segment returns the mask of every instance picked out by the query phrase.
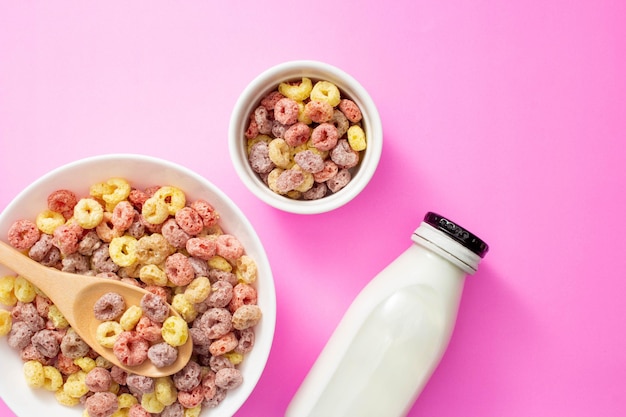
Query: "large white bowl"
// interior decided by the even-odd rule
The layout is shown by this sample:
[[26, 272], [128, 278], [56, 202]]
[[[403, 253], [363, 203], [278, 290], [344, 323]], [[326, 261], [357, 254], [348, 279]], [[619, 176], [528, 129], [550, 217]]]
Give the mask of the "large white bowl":
[[[189, 200], [202, 198], [210, 202], [220, 214], [220, 223], [225, 231], [238, 237], [244, 246], [247, 254], [257, 261], [259, 276], [256, 285], [258, 292], [258, 303], [263, 313], [262, 319], [256, 328], [256, 343], [240, 367], [245, 381], [241, 386], [229, 392], [224, 401], [216, 409], [206, 410], [201, 414], [219, 417], [232, 416], [248, 398], [261, 376], [269, 355], [275, 330], [276, 308], [275, 290], [272, 273], [265, 251], [259, 238], [249, 221], [242, 212], [226, 195], [210, 182], [199, 175], [181, 166], [162, 160], [144, 156], [122, 154], [99, 156], [78, 161], [59, 168], [47, 174], [23, 190], [0, 215], [0, 238], [6, 242], [8, 228], [15, 220], [23, 218], [34, 219], [39, 212], [45, 208], [48, 194], [59, 188], [71, 189], [80, 196], [88, 195], [90, 185], [114, 177], [123, 177], [139, 188], [157, 185], [171, 185], [183, 188]], [[0, 397], [17, 416], [44, 415], [50, 417], [79, 417], [83, 415], [83, 407], [68, 408], [59, 404], [51, 393], [40, 389], [32, 389], [27, 386], [22, 371], [22, 362], [17, 351], [10, 348], [5, 337], [0, 339], [0, 359], [2, 366], [0, 377]], [[0, 276], [13, 273], [0, 265]]]
[[[369, 182], [376, 170], [382, 153], [383, 137], [381, 120], [374, 102], [365, 88], [354, 78], [344, 71], [332, 65], [317, 61], [306, 60], [281, 63], [268, 69], [253, 79], [240, 95], [232, 112], [229, 129], [229, 144], [231, 159], [240, 178], [250, 191], [267, 204], [284, 211], [301, 214], [316, 214], [330, 211], [345, 205], [357, 196]], [[247, 142], [244, 134], [247, 128], [250, 115], [259, 104], [262, 98], [277, 87], [281, 82], [300, 81], [304, 76], [314, 80], [324, 80], [334, 83], [346, 97], [352, 99], [360, 108], [363, 116], [362, 125], [367, 137], [367, 147], [357, 168], [353, 170], [353, 178], [345, 187], [336, 193], [317, 200], [296, 200], [274, 193], [250, 167], [247, 155]]]

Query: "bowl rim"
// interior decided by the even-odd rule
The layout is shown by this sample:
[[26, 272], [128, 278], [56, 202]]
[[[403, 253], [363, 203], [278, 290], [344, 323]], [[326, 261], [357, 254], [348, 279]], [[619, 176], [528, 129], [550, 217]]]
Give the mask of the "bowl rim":
[[[40, 177], [21, 190], [0, 213], [0, 232], [5, 232], [13, 221], [26, 216], [15, 216], [20, 212], [19, 207], [26, 200], [39, 199], [44, 195], [40, 209], [45, 205], [45, 193], [52, 191], [46, 183], [66, 172], [94, 164], [101, 165], [123, 161], [127, 168], [117, 168], [118, 171], [131, 170], [130, 163], [137, 163], [158, 166], [169, 171], [161, 175], [175, 175], [181, 178], [187, 177], [200, 190], [204, 189], [214, 196], [219, 206], [228, 210], [236, 221], [237, 225], [232, 220], [226, 229], [237, 226], [238, 230], [246, 230], [246, 239], [254, 248], [248, 247], [257, 255], [256, 261], [260, 270], [264, 271], [263, 282], [263, 319], [262, 324], [263, 338], [256, 338], [258, 351], [252, 350], [251, 354], [257, 353], [250, 374], [244, 374], [244, 386], [237, 388], [243, 391], [230, 393], [234, 397], [241, 397], [223, 405], [229, 405], [221, 410], [226, 413], [236, 413], [250, 397], [266, 368], [271, 352], [276, 329], [276, 311], [277, 307], [275, 283], [268, 256], [258, 234], [249, 220], [243, 212], [227, 194], [209, 180], [189, 168], [161, 158], [131, 153], [116, 153], [92, 156], [73, 161], [55, 168]], [[3, 401], [14, 413], [31, 412], [36, 405], [18, 395], [1, 395]], [[24, 386], [25, 391], [29, 389], [25, 384], [24, 378], [20, 374], [17, 381], [13, 381], [12, 385]], [[63, 409], [65, 415], [73, 415], [73, 410], [82, 413], [82, 409]], [[45, 397], [44, 404], [56, 404], [56, 400]], [[111, 177], [115, 176], [116, 166], [111, 164], [111, 175], [105, 175]], [[7, 269], [0, 266], [0, 275]], [[6, 240], [6, 236], [1, 236], [2, 240]], [[128, 180], [133, 184], [133, 177]], [[0, 384], [0, 388], [8, 383]], [[19, 360], [19, 354], [14, 360]], [[6, 388], [1, 388], [3, 394]], [[0, 306], [3, 310], [8, 307]], [[54, 410], [51, 415], [56, 415]], [[88, 188], [87, 180], [84, 180]], [[36, 392], [31, 395], [37, 396]]]
[[[336, 66], [316, 60], [294, 60], [277, 64], [261, 72], [247, 85], [239, 96], [232, 111], [229, 126], [229, 150], [235, 170], [246, 187], [257, 197], [269, 205], [281, 210], [298, 214], [319, 214], [339, 208], [354, 199], [365, 187], [374, 175], [381, 157], [383, 144], [383, 135], [382, 124], [378, 110], [368, 91], [352, 76]], [[334, 83], [359, 105], [364, 115], [364, 121], [368, 137], [378, 138], [378, 140], [368, 141], [368, 146], [357, 173], [346, 187], [335, 194], [316, 200], [293, 200], [273, 192], [267, 187], [250, 167], [245, 156], [245, 142], [242, 138], [241, 126], [245, 124], [252, 107], [257, 104], [262, 97], [277, 86], [280, 81], [308, 77], [325, 79]]]

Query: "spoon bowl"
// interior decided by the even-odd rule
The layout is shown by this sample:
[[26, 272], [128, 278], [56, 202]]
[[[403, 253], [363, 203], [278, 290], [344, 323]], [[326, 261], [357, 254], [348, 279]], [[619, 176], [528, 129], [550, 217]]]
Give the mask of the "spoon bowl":
[[[103, 347], [96, 339], [96, 331], [100, 322], [94, 317], [93, 306], [100, 297], [106, 293], [113, 292], [120, 294], [124, 299], [126, 306], [139, 305], [142, 298], [148, 291], [133, 285], [110, 279], [87, 276], [64, 272], [44, 266], [31, 259], [4, 242], [0, 241], [0, 263], [26, 279], [46, 294], [62, 313], [70, 325], [87, 344], [102, 356], [112, 363], [128, 372], [154, 378], [174, 374], [185, 366], [191, 357], [192, 349], [192, 341], [190, 336], [184, 345], [178, 347], [178, 356], [173, 364], [163, 367], [156, 367], [149, 359], [136, 366], [128, 366], [121, 363], [111, 349]], [[179, 314], [170, 306], [171, 315]]]

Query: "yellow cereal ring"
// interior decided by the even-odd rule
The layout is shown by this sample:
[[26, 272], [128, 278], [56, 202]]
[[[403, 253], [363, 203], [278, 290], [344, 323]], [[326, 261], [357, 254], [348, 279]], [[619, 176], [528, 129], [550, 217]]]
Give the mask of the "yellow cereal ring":
[[185, 344], [188, 338], [188, 328], [187, 324], [183, 318], [176, 316], [169, 316], [163, 323], [161, 331], [161, 334], [165, 342], [172, 346], [177, 347]]
[[14, 293], [17, 300], [24, 303], [28, 303], [32, 302], [35, 298], [37, 294], [35, 287], [31, 283], [21, 276], [16, 276], [14, 284]]
[[191, 322], [197, 317], [198, 313], [193, 304], [185, 297], [184, 292], [173, 296], [171, 304], [175, 311], [179, 313], [186, 322]]
[[100, 345], [106, 348], [113, 348], [115, 342], [119, 334], [123, 332], [123, 328], [118, 322], [114, 321], [106, 321], [99, 324], [96, 330], [96, 339]]
[[143, 312], [140, 306], [132, 305], [124, 312], [120, 318], [119, 322], [122, 328], [127, 331], [132, 330], [136, 325], [142, 316]]
[[199, 417], [202, 408], [202, 404], [200, 404], [192, 408], [184, 408], [183, 416], [186, 417]]
[[231, 363], [236, 366], [242, 363], [243, 359], [243, 354], [233, 351], [229, 351], [222, 355], [227, 358], [228, 358]]
[[47, 317], [53, 324], [55, 329], [64, 329], [70, 326], [66, 319], [60, 311], [56, 305], [51, 305], [49, 308]]
[[141, 281], [148, 285], [153, 285], [164, 286], [168, 284], [168, 279], [165, 271], [156, 265], [152, 264], [148, 264], [141, 267], [139, 274], [139, 277]]
[[95, 360], [96, 366], [99, 367], [107, 369], [111, 369], [113, 365], [109, 360], [101, 356], [98, 356]]
[[211, 291], [211, 285], [210, 280], [206, 277], [197, 277], [185, 288], [184, 293], [185, 298], [191, 303], [195, 304], [200, 303], [206, 299], [209, 295]]
[[90, 196], [96, 199], [103, 200], [103, 196], [106, 194], [111, 194], [113, 191], [113, 186], [104, 182], [99, 182], [101, 183], [96, 183], [90, 186], [89, 193]]
[[86, 373], [81, 370], [68, 376], [67, 379], [63, 385], [63, 391], [71, 397], [78, 399], [89, 392], [89, 388], [87, 386], [85, 382], [86, 377]]
[[127, 199], [130, 193], [131, 188], [129, 183], [125, 179], [121, 178], [111, 178], [106, 181], [106, 183], [109, 187], [108, 192], [102, 193], [102, 198], [105, 202], [107, 207], [107, 211], [112, 211], [118, 203], [122, 201]]
[[333, 107], [337, 106], [341, 100], [341, 96], [338, 87], [334, 84], [330, 82], [326, 81], [318, 81], [312, 88], [310, 96], [311, 100], [325, 101]]
[[226, 259], [221, 256], [217, 255], [208, 260], [208, 264], [210, 268], [215, 269], [226, 272], [232, 272], [233, 267], [232, 266]]
[[65, 406], [72, 407], [77, 405], [80, 404], [80, 398], [76, 398], [69, 395], [65, 392], [63, 388], [61, 388], [56, 391], [55, 392], [55, 397], [58, 403]]
[[352, 125], [347, 132], [348, 142], [351, 148], [355, 151], [361, 151], [366, 149], [366, 136], [362, 128], [358, 125]]
[[169, 214], [169, 209], [166, 203], [162, 200], [153, 196], [147, 199], [144, 203], [142, 207], [142, 216], [148, 223], [153, 224], [161, 224], [168, 218]]
[[170, 186], [163, 186], [156, 191], [153, 197], [161, 200], [166, 203], [168, 210], [169, 214], [173, 215], [179, 210], [185, 207], [186, 203], [186, 198], [184, 192], [180, 189], [176, 187]]
[[10, 312], [6, 310], [0, 309], [0, 337], [2, 336], [6, 336], [10, 332], [12, 325], [12, 317]]
[[81, 198], [74, 207], [74, 219], [78, 225], [85, 229], [93, 229], [102, 221], [103, 217], [104, 209], [97, 201], [92, 198]]
[[137, 262], [137, 239], [128, 235], [113, 238], [109, 245], [109, 254], [113, 262], [119, 266], [126, 267], [133, 265]]
[[279, 190], [277, 186], [277, 181], [280, 174], [285, 170], [281, 168], [275, 168], [268, 174], [267, 181], [268, 185], [270, 189], [276, 193], [280, 194]]
[[138, 399], [131, 394], [127, 393], [123, 393], [118, 396], [118, 408], [120, 409], [129, 408], [133, 405], [138, 403]]
[[110, 387], [108, 391], [115, 394], [118, 394], [120, 389], [120, 385], [117, 382], [113, 381], [112, 380]]
[[81, 357], [73, 360], [73, 363], [80, 367], [83, 371], [87, 373], [96, 367], [96, 362], [94, 359], [87, 357]]
[[309, 78], [303, 77], [299, 83], [290, 83], [284, 82], [279, 84], [278, 91], [285, 96], [294, 100], [298, 102], [301, 102], [307, 99], [311, 93], [312, 89], [312, 82]]
[[173, 404], [177, 399], [178, 392], [174, 384], [172, 379], [168, 376], [164, 377], [160, 377], [155, 379], [154, 393], [158, 401], [167, 406]]
[[308, 125], [312, 123], [312, 121], [308, 115], [305, 111], [305, 104], [302, 102], [298, 102], [298, 121], [304, 123]]
[[15, 280], [15, 276], [8, 275], [0, 278], [0, 304], [8, 306], [12, 306], [16, 305], [17, 301], [14, 291]]
[[249, 154], [250, 150], [254, 144], [258, 143], [259, 142], [265, 142], [269, 144], [273, 139], [273, 138], [267, 135], [261, 134], [260, 134], [255, 137], [247, 141], [247, 154]]
[[295, 163], [289, 146], [283, 138], [279, 138], [272, 140], [269, 144], [269, 157], [272, 162], [279, 168], [288, 169], [292, 167]]
[[236, 270], [236, 275], [239, 281], [248, 284], [255, 282], [258, 274], [258, 269], [255, 261], [250, 257], [246, 255], [242, 255], [236, 262], [235, 266]]
[[57, 227], [64, 224], [66, 220], [62, 214], [48, 209], [46, 209], [38, 214], [36, 218], [36, 224], [38, 229], [42, 232], [47, 234], [52, 235]]
[[63, 386], [63, 377], [59, 370], [52, 366], [43, 366], [43, 376], [44, 374], [43, 388], [49, 391], [56, 391]]
[[43, 387], [45, 379], [43, 369], [43, 365], [39, 362], [34, 360], [30, 360], [23, 364], [23, 372], [25, 380], [28, 386], [35, 388], [39, 388]]

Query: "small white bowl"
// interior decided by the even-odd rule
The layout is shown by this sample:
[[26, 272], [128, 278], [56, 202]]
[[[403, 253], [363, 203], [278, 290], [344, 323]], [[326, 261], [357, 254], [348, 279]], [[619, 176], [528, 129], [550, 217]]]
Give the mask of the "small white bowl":
[[[363, 86], [347, 73], [331, 65], [315, 61], [290, 61], [272, 67], [257, 76], [244, 90], [236, 103], [231, 116], [229, 131], [229, 145], [232, 162], [238, 175], [250, 191], [264, 202], [283, 211], [301, 214], [316, 214], [330, 211], [346, 204], [358, 195], [368, 183], [376, 170], [382, 151], [383, 137], [381, 120], [375, 104]], [[245, 133], [251, 112], [257, 107], [264, 96], [277, 88], [280, 82], [300, 81], [304, 76], [314, 81], [323, 80], [334, 83], [342, 93], [342, 97], [351, 98], [359, 107], [363, 116], [362, 125], [367, 137], [367, 148], [363, 153], [359, 166], [354, 170], [352, 179], [342, 190], [317, 200], [296, 200], [274, 193], [251, 168], [248, 160]]]
[[[240, 408], [254, 389], [265, 367], [270, 351], [274, 335], [276, 316], [276, 301], [274, 281], [266, 253], [258, 236], [250, 223], [240, 209], [220, 190], [206, 179], [186, 168], [167, 161], [139, 155], [106, 155], [77, 161], [54, 170], [25, 188], [6, 208], [0, 215], [0, 238], [6, 242], [8, 229], [16, 219], [34, 219], [38, 213], [47, 207], [46, 197], [53, 191], [64, 188], [74, 191], [79, 197], [88, 195], [90, 185], [103, 181], [111, 177], [123, 177], [137, 187], [145, 187], [157, 185], [174, 185], [184, 190], [189, 201], [202, 198], [211, 203], [220, 215], [220, 224], [224, 230], [238, 237], [245, 248], [247, 254], [257, 262], [258, 278], [255, 285], [258, 292], [258, 302], [263, 314], [261, 322], [255, 327], [256, 340], [252, 351], [246, 355], [240, 367], [244, 380], [241, 386], [229, 392], [225, 399], [214, 409], [203, 409], [201, 416], [210, 415], [231, 416]], [[0, 396], [17, 416], [44, 415], [52, 417], [83, 416], [83, 407], [68, 408], [57, 403], [52, 392], [27, 387], [22, 370], [22, 362], [18, 352], [9, 347], [4, 336], [0, 341], [0, 355], [3, 371], [0, 376]], [[13, 273], [0, 265], [0, 276]]]

